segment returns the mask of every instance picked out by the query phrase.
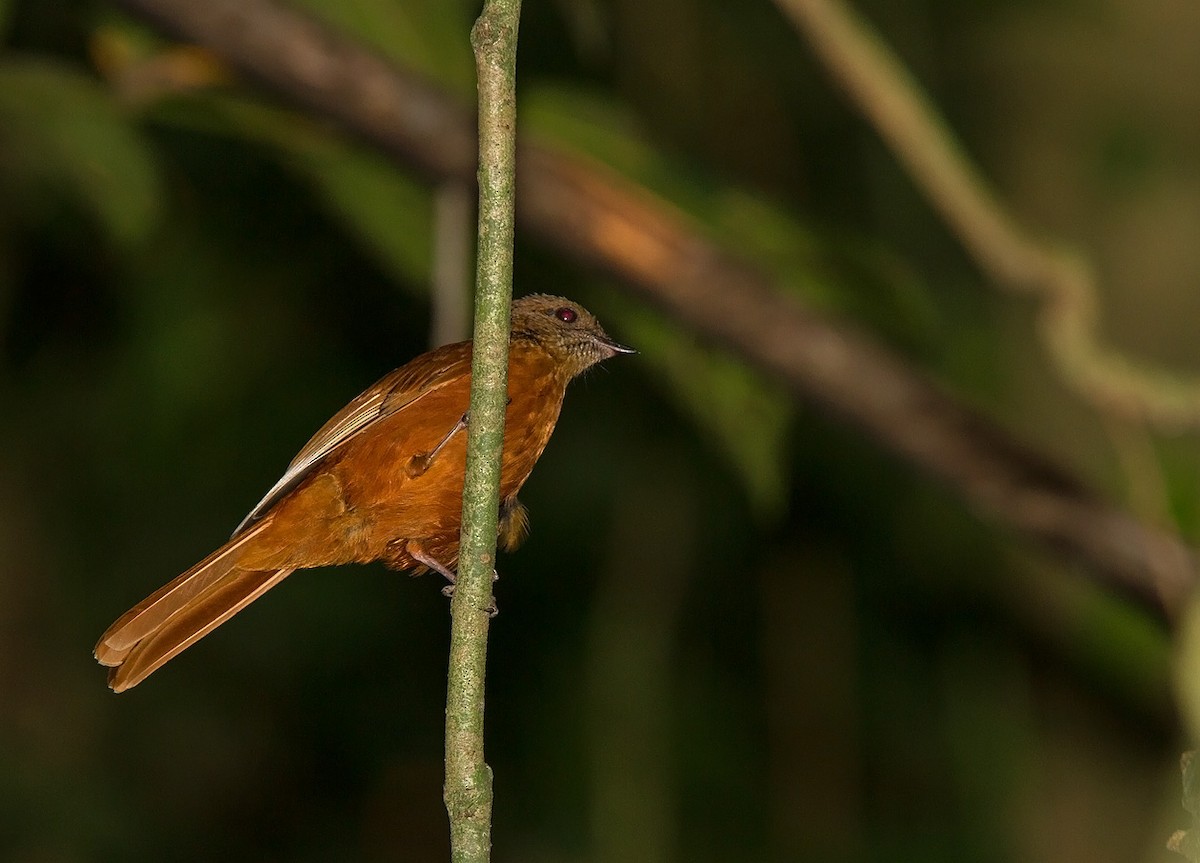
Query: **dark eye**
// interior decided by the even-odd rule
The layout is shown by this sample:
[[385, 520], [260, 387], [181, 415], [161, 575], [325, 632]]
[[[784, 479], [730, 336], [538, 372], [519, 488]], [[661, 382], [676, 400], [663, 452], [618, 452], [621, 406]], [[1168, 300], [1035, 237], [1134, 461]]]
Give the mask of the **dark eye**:
[[556, 310], [554, 314], [561, 321], [565, 323], [574, 323], [577, 319], [577, 312], [573, 308], [567, 307], [561, 307]]

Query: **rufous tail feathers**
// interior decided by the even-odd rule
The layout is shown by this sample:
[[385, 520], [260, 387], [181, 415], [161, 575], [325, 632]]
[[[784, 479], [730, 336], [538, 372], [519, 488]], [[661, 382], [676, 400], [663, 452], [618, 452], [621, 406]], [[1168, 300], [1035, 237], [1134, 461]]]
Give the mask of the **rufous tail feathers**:
[[94, 651], [95, 658], [102, 664], [110, 667], [108, 682], [113, 691], [121, 692], [138, 684], [162, 665], [234, 615], [294, 571], [290, 569], [260, 571], [240, 569], [237, 564], [241, 549], [265, 526], [264, 522], [235, 537], [208, 557], [145, 599], [118, 619], [102, 636]]

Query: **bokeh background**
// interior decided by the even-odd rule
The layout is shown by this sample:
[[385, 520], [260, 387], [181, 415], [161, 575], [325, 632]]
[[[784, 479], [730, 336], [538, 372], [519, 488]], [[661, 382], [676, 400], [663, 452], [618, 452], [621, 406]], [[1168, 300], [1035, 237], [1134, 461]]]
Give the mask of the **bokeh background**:
[[[22, 863], [118, 860], [445, 861], [448, 857], [440, 768], [448, 610], [435, 578], [412, 580], [375, 566], [300, 573], [128, 695], [112, 696], [89, 650], [117, 614], [220, 544], [314, 430], [361, 388], [430, 345], [435, 192], [371, 149], [100, 2], [0, 0], [0, 859]], [[488, 758], [495, 771], [497, 861], [1163, 861], [1169, 833], [1182, 825], [1171, 640], [1162, 624], [1016, 536], [978, 521], [954, 495], [578, 263], [518, 236], [516, 291], [566, 293], [642, 354], [614, 361], [573, 386], [555, 437], [524, 493], [534, 530], [524, 550], [501, 559], [488, 685]], [[769, 0], [557, 0], [524, 8], [519, 63], [521, 130], [635, 175], [741, 253], [756, 256], [810, 304], [865, 327], [989, 416], [1143, 517], [1195, 539], [1200, 532], [1200, 453], [1194, 436], [1160, 434], [1101, 415], [1065, 386], [1037, 340], [1032, 304], [995, 293]], [[1114, 346], [1145, 361], [1196, 368], [1200, 309], [1200, 11], [1188, 2], [1125, 0], [872, 0], [858, 4], [923, 83], [1019, 220], [1086, 253], [1100, 275], [1103, 331]], [[312, 13], [471, 101], [473, 69], [466, 35], [478, 5], [460, 0], [304, 0]]]

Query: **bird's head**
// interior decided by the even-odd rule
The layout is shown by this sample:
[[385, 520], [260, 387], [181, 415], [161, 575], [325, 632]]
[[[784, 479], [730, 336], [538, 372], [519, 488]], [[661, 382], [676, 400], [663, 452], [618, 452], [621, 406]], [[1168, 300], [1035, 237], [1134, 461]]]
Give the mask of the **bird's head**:
[[557, 361], [568, 379], [575, 377], [597, 363], [616, 355], [635, 353], [633, 349], [624, 346], [610, 338], [593, 315], [576, 303], [561, 297], [541, 294], [534, 294], [514, 300], [511, 309], [512, 340], [527, 339], [539, 345]]

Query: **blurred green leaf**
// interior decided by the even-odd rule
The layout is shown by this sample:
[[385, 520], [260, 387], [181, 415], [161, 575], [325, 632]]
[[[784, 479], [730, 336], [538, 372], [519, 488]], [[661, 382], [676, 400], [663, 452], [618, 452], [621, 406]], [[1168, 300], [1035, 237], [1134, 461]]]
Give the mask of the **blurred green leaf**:
[[393, 273], [405, 278], [408, 283], [423, 286], [429, 284], [432, 243], [430, 213], [431, 204], [429, 191], [401, 173], [390, 162], [369, 152], [358, 153], [353, 157], [344, 157], [333, 148], [313, 148], [304, 155], [306, 171], [334, 212], [350, 225]]
[[55, 61], [8, 56], [0, 66], [0, 183], [9, 191], [4, 207], [44, 212], [51, 201], [46, 192], [76, 199], [94, 214], [114, 241], [125, 243], [142, 239], [153, 225], [160, 206], [160, 181], [153, 153], [136, 132], [103, 86]]
[[301, 5], [328, 22], [376, 47], [387, 57], [429, 76], [463, 96], [474, 99], [474, 62], [468, 36], [479, 4], [460, 0], [407, 0], [401, 3], [394, 0], [301, 0]]
[[346, 224], [349, 234], [361, 241], [390, 273], [407, 284], [426, 285], [430, 275], [431, 231], [429, 190], [398, 170], [387, 158], [291, 111], [227, 94], [197, 93], [171, 101], [156, 112], [156, 117], [166, 122], [259, 143], [280, 153], [286, 166], [309, 182], [339, 219]]
[[619, 331], [635, 345], [649, 367], [665, 380], [667, 394], [677, 401], [717, 446], [745, 487], [747, 496], [758, 515], [765, 520], [777, 517], [785, 507], [789, 472], [787, 468], [787, 430], [793, 411], [788, 395], [729, 354], [699, 344], [694, 337], [646, 308], [619, 301], [605, 300], [604, 318], [619, 321]]
[[1167, 508], [1171, 522], [1182, 535], [1194, 544], [1200, 536], [1200, 489], [1194, 481], [1200, 466], [1200, 453], [1196, 449], [1194, 441], [1185, 436], [1164, 436], [1146, 439], [1146, 443], [1153, 457], [1158, 460], [1166, 494], [1161, 504]]

